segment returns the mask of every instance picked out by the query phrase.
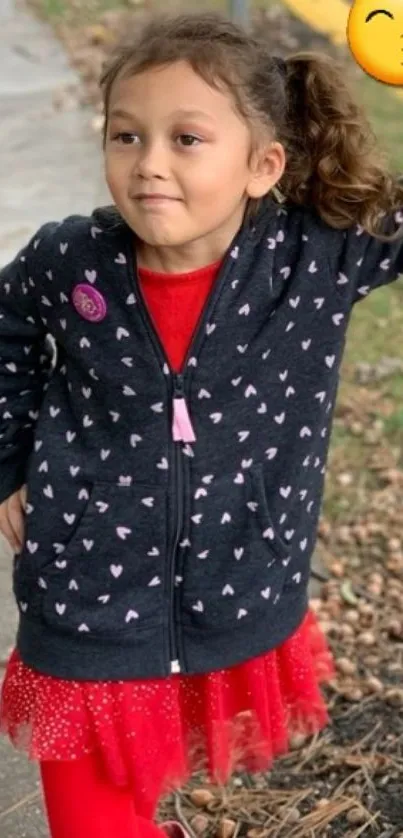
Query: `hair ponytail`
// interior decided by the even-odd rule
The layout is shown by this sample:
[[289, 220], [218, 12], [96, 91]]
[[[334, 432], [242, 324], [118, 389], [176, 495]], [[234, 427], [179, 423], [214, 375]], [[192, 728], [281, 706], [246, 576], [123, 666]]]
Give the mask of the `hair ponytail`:
[[283, 139], [287, 150], [287, 165], [280, 187], [284, 199], [299, 204], [314, 206], [327, 223], [336, 228], [346, 228], [357, 222], [374, 235], [382, 235], [382, 216], [403, 208], [403, 186], [401, 181], [390, 173], [366, 115], [355, 100], [346, 82], [344, 69], [333, 59], [324, 55], [300, 51], [285, 60], [285, 81], [288, 97], [288, 107]]

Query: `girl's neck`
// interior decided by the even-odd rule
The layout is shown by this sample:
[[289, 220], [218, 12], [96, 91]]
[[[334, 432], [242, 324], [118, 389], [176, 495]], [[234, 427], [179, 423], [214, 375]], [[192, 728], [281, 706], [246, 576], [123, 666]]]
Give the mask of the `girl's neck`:
[[147, 269], [155, 272], [169, 274], [180, 274], [189, 273], [221, 261], [239, 230], [242, 223], [243, 212], [229, 222], [210, 234], [178, 246], [155, 247], [136, 239], [136, 258], [138, 267]]
[[138, 267], [147, 269], [157, 273], [172, 274], [183, 274], [192, 272], [222, 260], [227, 248], [223, 243], [217, 243], [216, 247], [193, 246], [199, 243], [191, 243], [191, 245], [180, 248], [171, 247], [161, 248], [156, 248], [145, 246], [142, 242], [138, 242], [136, 248], [136, 258]]
[[194, 257], [192, 258], [178, 258], [177, 255], [154, 253], [144, 254], [136, 250], [137, 268], [144, 269], [155, 273], [166, 274], [173, 274], [177, 275], [184, 274], [188, 274], [212, 265], [221, 261], [225, 252], [210, 254], [200, 254], [199, 258]]

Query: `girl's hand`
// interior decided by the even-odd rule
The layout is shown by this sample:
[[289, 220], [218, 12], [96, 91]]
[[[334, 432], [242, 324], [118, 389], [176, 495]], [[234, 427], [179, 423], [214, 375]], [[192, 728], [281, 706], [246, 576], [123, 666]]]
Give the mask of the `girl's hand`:
[[24, 485], [20, 490], [9, 497], [0, 506], [0, 530], [7, 540], [15, 554], [21, 551], [24, 539], [25, 517], [26, 495], [26, 486]]

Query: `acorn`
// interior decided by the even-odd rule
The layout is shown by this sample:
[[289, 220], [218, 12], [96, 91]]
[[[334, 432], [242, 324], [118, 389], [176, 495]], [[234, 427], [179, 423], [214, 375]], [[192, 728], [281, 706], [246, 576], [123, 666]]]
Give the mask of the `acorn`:
[[396, 618], [390, 620], [387, 625], [387, 630], [390, 636], [394, 639], [399, 640], [403, 639], [403, 622]]
[[355, 663], [349, 659], [344, 657], [336, 659], [336, 667], [342, 674], [347, 675], [351, 675], [355, 673], [357, 668]]
[[357, 642], [366, 647], [370, 647], [375, 645], [376, 641], [375, 635], [369, 631], [365, 631], [360, 633], [357, 637]]
[[355, 634], [354, 629], [352, 625], [348, 623], [342, 623], [340, 627], [340, 633], [342, 637], [346, 639], [354, 637]]
[[366, 680], [366, 686], [370, 693], [378, 694], [383, 691], [383, 684], [380, 679], [375, 676], [371, 675]]
[[199, 808], [205, 807], [214, 801], [214, 796], [212, 792], [207, 789], [199, 788], [193, 790], [190, 794], [190, 799], [193, 804]]
[[286, 822], [288, 825], [292, 825], [296, 824], [300, 821], [301, 817], [301, 813], [297, 807], [293, 807], [287, 811], [286, 818]]
[[344, 690], [343, 689], [343, 694], [346, 699], [352, 702], [359, 702], [363, 699], [363, 694], [362, 690], [358, 687], [350, 687]]
[[294, 732], [290, 737], [289, 743], [291, 750], [298, 750], [306, 744], [307, 738], [305, 734], [298, 732]]
[[194, 832], [198, 835], [203, 835], [209, 827], [209, 819], [206, 815], [200, 814], [196, 814], [192, 819], [190, 823]]
[[384, 584], [384, 577], [378, 572], [374, 572], [372, 573], [371, 573], [369, 578], [371, 584], [374, 584], [382, 588]]
[[228, 818], [224, 818], [221, 822], [219, 827], [218, 834], [218, 838], [232, 838], [235, 832], [237, 824], [233, 820]]
[[360, 825], [366, 822], [367, 817], [365, 813], [362, 809], [358, 808], [353, 808], [347, 813], [346, 818], [349, 824], [354, 825]]
[[388, 548], [391, 553], [395, 553], [400, 551], [402, 547], [402, 543], [400, 539], [398, 538], [390, 538], [388, 541]]
[[344, 617], [345, 621], [352, 625], [357, 625], [359, 621], [359, 614], [357, 610], [353, 609], [349, 609], [345, 614]]
[[403, 689], [395, 688], [390, 688], [385, 693], [385, 699], [390, 706], [397, 707], [403, 707]]
[[344, 576], [345, 570], [344, 564], [339, 560], [334, 560], [330, 566], [330, 570], [334, 577], [341, 578]]

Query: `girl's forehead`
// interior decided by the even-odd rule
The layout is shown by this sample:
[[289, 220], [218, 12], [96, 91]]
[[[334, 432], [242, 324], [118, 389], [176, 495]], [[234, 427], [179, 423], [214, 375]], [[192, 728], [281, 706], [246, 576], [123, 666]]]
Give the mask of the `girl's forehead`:
[[157, 106], [161, 112], [178, 111], [198, 113], [200, 118], [203, 113], [208, 120], [208, 118], [217, 120], [229, 111], [235, 112], [231, 95], [223, 85], [216, 86], [209, 83], [197, 73], [193, 69], [187, 62], [181, 61], [173, 64], [153, 67], [136, 74], [130, 74], [130, 70], [123, 70], [121, 76], [113, 84], [110, 97], [109, 108], [111, 113], [116, 109], [136, 109], [141, 106], [142, 113]]

